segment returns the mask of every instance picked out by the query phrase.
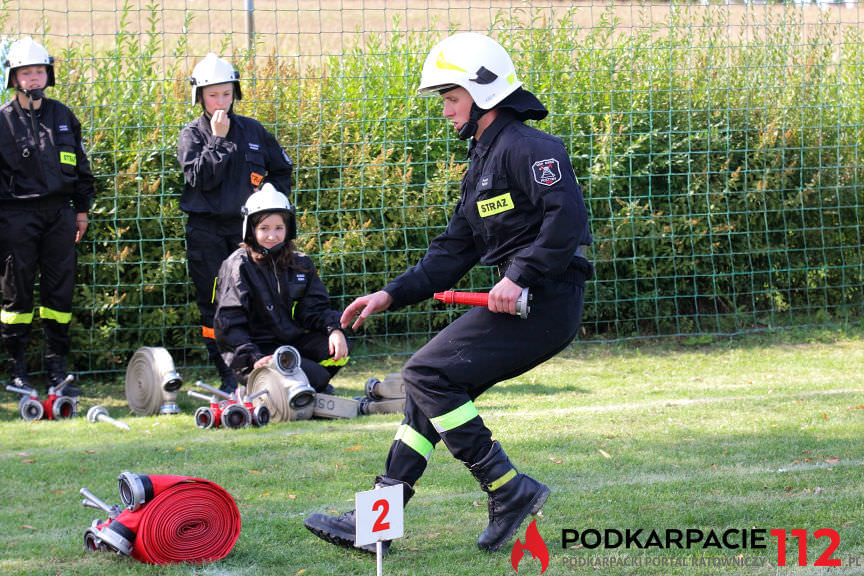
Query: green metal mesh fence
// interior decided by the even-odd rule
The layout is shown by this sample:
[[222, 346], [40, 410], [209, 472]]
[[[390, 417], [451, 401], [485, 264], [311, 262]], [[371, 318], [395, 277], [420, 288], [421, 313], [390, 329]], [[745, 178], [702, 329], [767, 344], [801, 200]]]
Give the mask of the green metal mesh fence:
[[[163, 4], [112, 0], [32, 0], [2, 3], [0, 26], [6, 41], [27, 34], [44, 43], [57, 60], [58, 85], [51, 95], [69, 103], [82, 121], [98, 187], [91, 229], [79, 248], [79, 273], [73, 324], [74, 367], [83, 372], [120, 372], [138, 345], [165, 345], [182, 368], [205, 365], [192, 286], [186, 272], [182, 215], [177, 205], [182, 182], [175, 151], [178, 130], [198, 113], [189, 102], [188, 74], [208, 50], [230, 59], [242, 70], [244, 99], [237, 112], [258, 118], [273, 132], [295, 162], [301, 248], [315, 258], [336, 307], [380, 286], [420, 258], [432, 237], [442, 230], [457, 200], [467, 149], [440, 117], [440, 104], [414, 94], [423, 58], [432, 44], [454, 30], [488, 32], [510, 51], [525, 83], [553, 112], [539, 126], [565, 139], [592, 215], [596, 277], [587, 288], [583, 337], [605, 340], [675, 335], [695, 338], [801, 325], [832, 325], [860, 321], [862, 313], [862, 166], [862, 7], [857, 3], [628, 3], [500, 0], [255, 1], [250, 35], [248, 2], [199, 0]], [[354, 356], [406, 353], [458, 313], [432, 302], [376, 318], [358, 338]], [[491, 269], [477, 268], [459, 288], [489, 289], [495, 280]]]

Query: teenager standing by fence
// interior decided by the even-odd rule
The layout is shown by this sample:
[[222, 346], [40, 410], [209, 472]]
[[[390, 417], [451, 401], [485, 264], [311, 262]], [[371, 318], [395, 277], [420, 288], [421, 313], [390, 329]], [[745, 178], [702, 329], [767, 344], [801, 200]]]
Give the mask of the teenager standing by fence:
[[233, 371], [224, 363], [214, 339], [213, 323], [216, 279], [223, 260], [236, 250], [241, 241], [242, 218], [241, 209], [250, 195], [268, 182], [287, 195], [291, 189], [292, 163], [273, 135], [256, 120], [236, 114], [232, 106], [242, 98], [239, 73], [232, 65], [211, 52], [193, 68], [191, 80], [193, 101], [201, 104], [202, 114], [181, 131], [178, 143], [178, 159], [184, 172], [185, 184], [179, 207], [188, 215], [186, 230], [187, 263], [196, 291], [196, 300], [201, 316], [203, 337], [210, 361], [216, 365], [225, 392], [232, 392], [237, 385]]

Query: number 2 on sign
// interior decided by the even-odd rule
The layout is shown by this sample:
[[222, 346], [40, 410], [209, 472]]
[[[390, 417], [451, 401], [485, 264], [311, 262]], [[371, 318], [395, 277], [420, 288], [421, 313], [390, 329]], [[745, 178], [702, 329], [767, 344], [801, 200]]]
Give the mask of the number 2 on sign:
[[376, 501], [373, 505], [372, 510], [376, 512], [379, 508], [382, 510], [374, 524], [372, 530], [373, 533], [390, 529], [390, 523], [384, 521], [389, 511], [389, 504], [387, 500], [382, 499]]

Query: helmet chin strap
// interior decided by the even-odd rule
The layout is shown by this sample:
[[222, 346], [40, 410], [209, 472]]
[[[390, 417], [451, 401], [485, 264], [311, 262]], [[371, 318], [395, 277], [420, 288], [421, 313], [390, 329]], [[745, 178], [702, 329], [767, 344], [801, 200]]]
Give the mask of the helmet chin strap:
[[[36, 144], [36, 151], [41, 150], [41, 136], [37, 125], [36, 114], [34, 106], [34, 101], [38, 101], [42, 99], [44, 95], [43, 89], [25, 89], [18, 87], [17, 90], [28, 97], [31, 127]], [[37, 163], [39, 158], [38, 153], [36, 157]]]
[[25, 94], [29, 98], [33, 101], [38, 101], [42, 99], [44, 95], [43, 89], [34, 89], [28, 90], [19, 88], [18, 90]]
[[472, 103], [468, 121], [458, 130], [458, 137], [462, 140], [467, 140], [474, 136], [478, 128], [478, 120], [489, 111], [479, 108], [476, 103]]
[[276, 256], [284, 247], [286, 243], [284, 241], [277, 244], [270, 248], [266, 248], [262, 246], [256, 241], [253, 249], [260, 254], [264, 256]]

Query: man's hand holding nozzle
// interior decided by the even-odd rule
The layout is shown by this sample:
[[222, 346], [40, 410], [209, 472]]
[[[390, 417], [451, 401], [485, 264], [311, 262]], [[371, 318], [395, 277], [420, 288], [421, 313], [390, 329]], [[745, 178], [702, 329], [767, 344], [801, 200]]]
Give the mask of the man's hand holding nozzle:
[[[522, 288], [508, 280], [518, 290], [518, 294], [507, 287], [493, 296], [493, 293], [498, 286], [488, 293], [476, 292], [466, 292], [448, 291], [435, 293], [433, 297], [438, 300], [447, 304], [458, 304], [488, 307], [490, 311], [508, 313], [526, 320], [530, 309], [530, 302], [532, 297], [528, 288]], [[513, 300], [513, 294], [518, 295]]]

